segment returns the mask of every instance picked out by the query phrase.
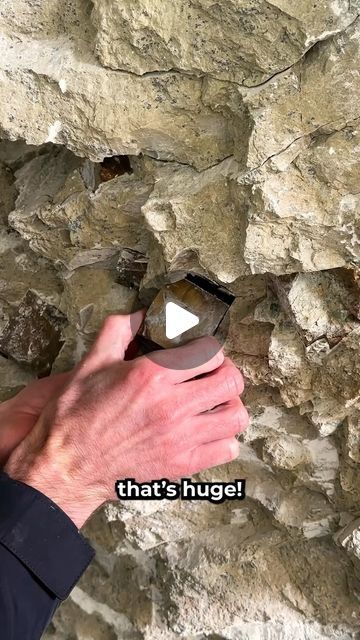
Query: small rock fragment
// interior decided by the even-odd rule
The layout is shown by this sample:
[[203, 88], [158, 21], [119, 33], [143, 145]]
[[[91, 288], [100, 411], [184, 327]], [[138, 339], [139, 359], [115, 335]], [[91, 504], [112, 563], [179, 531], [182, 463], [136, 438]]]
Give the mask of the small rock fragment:
[[343, 282], [337, 278], [337, 270], [327, 272], [309, 273], [302, 273], [292, 276], [271, 277], [271, 281], [285, 312], [298, 329], [306, 345], [326, 336], [332, 347], [359, 324], [347, 309], [351, 306], [350, 292], [348, 292]]
[[24, 298], [6, 326], [0, 339], [0, 352], [22, 364], [28, 365], [41, 376], [50, 372], [52, 364], [59, 352], [62, 345], [61, 330], [65, 323], [65, 317], [54, 307], [48, 304], [36, 295], [32, 290], [28, 290]]
[[357, 518], [344, 527], [342, 530], [338, 531], [334, 537], [336, 542], [350, 552], [354, 554], [356, 558], [360, 559], [360, 518]]
[[120, 251], [120, 254], [116, 269], [118, 274], [117, 279], [118, 283], [124, 286], [132, 288], [133, 287], [138, 289], [147, 269], [147, 259], [144, 254], [128, 248], [125, 248]]

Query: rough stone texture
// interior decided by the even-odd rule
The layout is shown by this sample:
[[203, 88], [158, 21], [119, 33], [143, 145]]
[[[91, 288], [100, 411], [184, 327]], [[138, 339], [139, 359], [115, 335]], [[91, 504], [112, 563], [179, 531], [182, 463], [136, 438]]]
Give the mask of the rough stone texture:
[[[314, 42], [339, 31], [349, 24], [356, 16], [355, 3], [326, 1], [318, 3], [301, 0], [293, 8], [285, 1], [265, 2], [261, 0], [246, 2], [236, 2], [224, 0], [214, 4], [206, 0], [186, 2], [182, 0], [174, 7], [169, 0], [160, 6], [155, 0], [118, 3], [114, 0], [109, 0], [105, 3], [95, 0], [92, 18], [97, 31], [96, 40], [96, 51], [104, 66], [142, 74], [153, 71], [167, 71], [173, 69], [195, 73], [203, 73], [247, 85], [258, 84], [297, 61]], [[267, 27], [264, 33], [264, 22]]]
[[29, 289], [20, 304], [15, 310], [3, 330], [0, 340], [0, 350], [5, 356], [13, 359], [22, 364], [27, 365], [40, 375], [49, 373], [62, 345], [61, 334], [62, 327], [65, 323], [65, 318], [56, 308], [49, 305]]
[[[0, 12], [0, 400], [7, 399], [36, 375], [23, 353], [13, 348], [19, 337], [20, 309], [28, 295], [63, 319], [58, 347], [51, 355], [52, 372], [70, 369], [87, 350], [107, 313], [124, 312], [152, 302], [159, 289], [190, 272], [211, 278], [234, 294], [225, 348], [247, 378], [244, 399], [252, 417], [237, 461], [201, 475], [205, 480], [247, 478], [247, 500], [214, 505], [201, 502], [111, 503], [93, 517], [85, 528], [97, 551], [96, 560], [58, 612], [47, 633], [46, 640], [206, 640], [357, 640], [360, 630], [360, 512], [360, 245], [359, 241], [360, 173], [360, 0], [297, 1], [195, 0], [177, 2], [74, 0], [39, 2], [2, 0]], [[26, 318], [34, 332], [34, 313]]]

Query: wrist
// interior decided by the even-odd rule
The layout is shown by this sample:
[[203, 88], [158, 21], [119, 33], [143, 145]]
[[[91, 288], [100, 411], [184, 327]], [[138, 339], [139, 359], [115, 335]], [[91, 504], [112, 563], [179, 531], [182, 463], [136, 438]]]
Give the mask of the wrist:
[[60, 456], [53, 456], [42, 450], [38, 456], [34, 456], [30, 451], [26, 451], [26, 446], [20, 445], [9, 458], [3, 470], [13, 479], [17, 480], [37, 490], [53, 501], [74, 523], [79, 530], [103, 501], [93, 493], [89, 494], [82, 490], [66, 470], [66, 466]]

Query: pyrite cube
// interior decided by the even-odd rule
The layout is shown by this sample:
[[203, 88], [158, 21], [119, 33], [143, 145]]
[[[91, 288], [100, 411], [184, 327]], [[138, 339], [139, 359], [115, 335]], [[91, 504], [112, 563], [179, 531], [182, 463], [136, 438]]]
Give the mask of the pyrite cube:
[[[205, 290], [194, 282], [187, 279], [183, 279], [164, 286], [155, 297], [147, 312], [141, 334], [150, 348], [152, 344], [165, 348], [178, 346], [196, 338], [208, 335], [214, 335], [218, 327], [228, 310], [233, 298], [229, 293], [224, 294], [220, 288], [211, 283], [212, 292]], [[173, 303], [195, 315], [199, 318], [199, 323], [193, 327], [171, 339], [166, 336], [166, 306], [169, 301]]]

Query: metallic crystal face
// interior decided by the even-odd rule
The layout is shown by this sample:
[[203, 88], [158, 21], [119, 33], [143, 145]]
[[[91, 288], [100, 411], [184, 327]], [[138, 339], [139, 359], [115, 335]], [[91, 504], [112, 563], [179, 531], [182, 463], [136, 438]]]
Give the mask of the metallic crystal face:
[[[216, 336], [219, 341], [219, 349], [226, 336], [223, 329], [226, 315], [233, 300], [232, 296], [209, 281], [192, 276], [188, 276], [184, 279], [165, 285], [158, 293], [147, 311], [141, 335], [144, 345], [149, 349], [177, 347], [197, 338], [209, 335]], [[220, 324], [222, 328], [221, 339], [218, 332]], [[204, 362], [207, 358], [209, 354], [204, 354]]]

